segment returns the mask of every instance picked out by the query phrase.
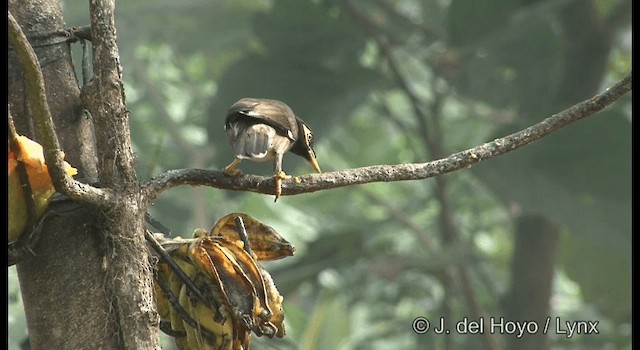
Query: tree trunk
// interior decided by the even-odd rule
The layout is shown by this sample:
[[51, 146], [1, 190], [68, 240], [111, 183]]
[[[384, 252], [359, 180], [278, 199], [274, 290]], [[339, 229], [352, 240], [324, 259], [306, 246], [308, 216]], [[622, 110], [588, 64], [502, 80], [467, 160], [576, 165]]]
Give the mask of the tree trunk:
[[524, 334], [520, 339], [513, 335], [507, 336], [509, 341], [509, 349], [536, 350], [550, 349], [548, 337], [541, 331], [545, 324], [546, 318], [550, 316], [550, 302], [555, 262], [555, 254], [559, 237], [558, 228], [540, 216], [524, 216], [517, 219], [515, 245], [513, 255], [511, 289], [506, 311], [507, 320], [520, 322], [535, 321], [540, 328], [536, 334]]
[[[71, 58], [69, 43], [55, 33], [65, 27], [59, 0], [10, 0], [8, 6], [36, 52], [43, 72], [48, 103], [66, 160], [80, 172], [75, 179], [88, 179], [92, 182], [99, 178], [105, 188], [116, 182], [129, 184], [124, 191], [119, 186], [112, 186], [118, 202], [106, 209], [81, 205], [70, 201], [52, 204], [48, 215], [42, 224], [43, 232], [31, 255], [25, 257], [17, 266], [27, 321], [31, 349], [159, 349], [158, 319], [153, 298], [151, 266], [148, 261], [148, 253], [143, 236], [145, 205], [141, 203], [134, 173], [131, 168], [104, 175], [95, 149], [100, 125], [108, 115], [93, 115], [93, 119], [102, 118], [100, 123], [96, 122], [96, 129], [81, 103], [80, 93]], [[9, 104], [18, 132], [37, 141], [41, 139], [34, 131], [32, 116], [25, 92], [25, 77], [14, 52], [9, 48]], [[103, 103], [117, 105], [106, 93], [103, 97]], [[119, 138], [119, 142], [129, 149], [130, 139]], [[109, 3], [103, 7], [112, 12], [114, 3]], [[118, 151], [100, 149], [100, 153], [110, 154]], [[94, 67], [100, 69], [100, 62], [94, 61]], [[128, 127], [128, 119], [119, 125]], [[97, 10], [104, 4], [93, 4]], [[95, 85], [100, 92], [100, 81]]]

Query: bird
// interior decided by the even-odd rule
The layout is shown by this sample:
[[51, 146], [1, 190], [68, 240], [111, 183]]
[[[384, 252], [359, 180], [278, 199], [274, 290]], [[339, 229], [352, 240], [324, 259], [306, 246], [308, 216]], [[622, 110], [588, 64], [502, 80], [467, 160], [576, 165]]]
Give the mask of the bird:
[[313, 146], [314, 142], [312, 131], [306, 123], [296, 115], [286, 103], [275, 99], [253, 98], [246, 97], [239, 100], [232, 105], [226, 115], [224, 127], [227, 138], [235, 152], [235, 159], [222, 171], [229, 176], [238, 176], [242, 173], [236, 168], [244, 158], [259, 162], [274, 160], [274, 179], [276, 183], [275, 202], [280, 197], [282, 180], [292, 178], [284, 172], [282, 167], [283, 155], [289, 151], [304, 158], [316, 172], [321, 173]]

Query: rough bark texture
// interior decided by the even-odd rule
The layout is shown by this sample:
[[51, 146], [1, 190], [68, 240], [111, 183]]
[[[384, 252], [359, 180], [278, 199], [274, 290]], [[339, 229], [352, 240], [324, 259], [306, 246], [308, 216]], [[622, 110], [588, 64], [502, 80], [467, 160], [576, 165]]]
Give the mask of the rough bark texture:
[[95, 125], [96, 144], [98, 152], [98, 167], [102, 186], [112, 189], [120, 195], [111, 208], [100, 212], [100, 224], [104, 231], [107, 255], [105, 261], [107, 275], [105, 286], [113, 307], [112, 315], [117, 326], [120, 347], [127, 349], [150, 349], [159, 348], [159, 317], [156, 311], [153, 290], [153, 276], [144, 234], [144, 217], [147, 203], [141, 196], [135, 170], [129, 125], [129, 115], [126, 106], [118, 48], [116, 42], [115, 15], [115, 0], [91, 0], [90, 9], [94, 58], [93, 63], [93, 78], [82, 94], [82, 101], [93, 117]]
[[[35, 256], [26, 257], [18, 267], [32, 349], [159, 349], [158, 315], [155, 310], [152, 285], [152, 273], [144, 237], [144, 214], [146, 208], [141, 198], [134, 169], [129, 128], [115, 43], [114, 1], [92, 2], [92, 20], [95, 55], [94, 64], [96, 78], [82, 99], [92, 113], [91, 119], [84, 112], [67, 42], [57, 32], [65, 28], [59, 0], [10, 0], [9, 9], [34, 47], [43, 71], [48, 103], [66, 159], [79, 170], [78, 178], [94, 180], [99, 179], [103, 187], [114, 191], [112, 206], [87, 207], [68, 201], [52, 205], [53, 213], [45, 221], [41, 240], [34, 249]], [[24, 86], [25, 78], [15, 57], [10, 52], [9, 71], [10, 107], [19, 132], [38, 141]], [[95, 121], [96, 138], [91, 120]]]
[[[31, 349], [79, 349], [91, 344], [97, 348], [118, 348], [106, 316], [111, 308], [103, 286], [105, 274], [100, 264], [103, 258], [99, 237], [92, 219], [92, 211], [88, 208], [67, 210], [70, 204], [54, 205], [56, 212], [65, 211], [65, 216], [53, 215], [43, 223], [44, 231], [34, 251], [34, 256], [28, 256], [17, 266], [28, 325]], [[68, 42], [54, 44], [42, 34], [65, 28], [59, 4], [48, 1], [17, 1], [10, 0], [9, 8], [27, 36], [35, 38], [31, 42], [40, 60], [46, 84], [48, 102], [66, 159], [79, 170], [79, 177], [96, 178], [96, 166], [91, 123], [84, 113], [80, 103], [80, 93], [71, 61]], [[24, 96], [24, 79], [21, 68], [11, 50], [9, 56], [9, 104], [19, 133], [37, 140], [27, 101]]]
[[106, 186], [117, 185], [123, 188], [136, 188], [137, 184], [128, 119], [129, 115], [125, 105], [125, 100], [119, 56], [116, 40], [115, 17], [115, 1], [106, 1], [92, 0], [90, 5], [94, 58], [94, 77], [82, 93], [83, 102], [92, 114], [96, 127], [96, 143], [99, 157], [98, 162], [102, 184]]
[[[58, 2], [30, 0], [26, 1], [9, 0], [9, 9], [20, 24], [26, 35], [30, 37], [30, 41], [39, 58], [45, 78], [49, 108], [56, 113], [53, 116], [61, 145], [66, 154], [66, 160], [79, 169], [81, 177], [90, 178], [96, 178], [97, 174], [91, 119], [84, 113], [79, 99], [80, 93], [71, 59], [69, 44], [65, 42], [54, 44], [56, 38], [46, 38], [46, 34], [65, 28], [61, 11]], [[28, 115], [28, 107], [24, 98], [24, 83], [21, 68], [10, 50], [9, 57], [9, 100], [17, 129], [22, 133], [30, 137], [38, 138], [30, 118], [19, 118]]]

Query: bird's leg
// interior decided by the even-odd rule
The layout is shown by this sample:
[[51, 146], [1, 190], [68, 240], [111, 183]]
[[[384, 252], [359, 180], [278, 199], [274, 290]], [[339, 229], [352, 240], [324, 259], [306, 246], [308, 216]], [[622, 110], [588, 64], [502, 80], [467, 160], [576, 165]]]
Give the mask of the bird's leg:
[[235, 158], [230, 164], [225, 167], [223, 171], [226, 175], [233, 176], [237, 176], [241, 175], [241, 171], [237, 169], [236, 169], [239, 164], [242, 160], [239, 158]]
[[274, 203], [280, 196], [282, 191], [281, 188], [282, 180], [291, 178], [291, 176], [286, 174], [282, 169], [282, 163], [283, 153], [276, 153], [275, 157], [274, 168], [274, 179], [276, 183], [276, 191]]

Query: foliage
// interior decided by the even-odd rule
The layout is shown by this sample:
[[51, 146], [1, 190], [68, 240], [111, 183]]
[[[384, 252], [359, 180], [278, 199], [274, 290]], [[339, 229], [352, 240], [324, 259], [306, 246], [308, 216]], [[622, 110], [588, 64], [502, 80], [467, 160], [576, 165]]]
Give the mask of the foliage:
[[[282, 99], [316, 131], [316, 153], [324, 172], [367, 165], [429, 161], [434, 156], [424, 135], [439, 138], [446, 154], [473, 146], [529, 125], [589, 96], [630, 70], [630, 14], [619, 15], [627, 1], [584, 1], [594, 17], [577, 11], [585, 31], [606, 32], [602, 46], [588, 56], [575, 56], [566, 45], [578, 42], [566, 14], [576, 1], [424, 1], [406, 0], [353, 2], [354, 9], [371, 22], [363, 24], [346, 8], [347, 1], [190, 1], [184, 2], [162, 1], [133, 1], [118, 3], [118, 35], [140, 177], [145, 179], [168, 169], [197, 167], [220, 169], [233, 158], [222, 129], [226, 108], [244, 96]], [[471, 273], [475, 297], [488, 315], [502, 315], [502, 300], [508, 292], [514, 220], [519, 213], [541, 214], [563, 229], [550, 314], [567, 320], [600, 320], [600, 336], [551, 337], [554, 348], [630, 348], [631, 263], [630, 101], [625, 99], [607, 110], [521, 150], [446, 177], [453, 220], [461, 235], [457, 244], [444, 244], [439, 220], [443, 209], [434, 180], [345, 188], [280, 199], [275, 205], [270, 196], [181, 187], [164, 193], [156, 202], [151, 213], [185, 238], [196, 227], [208, 227], [229, 212], [244, 212], [275, 228], [297, 247], [295, 258], [264, 264], [284, 297], [288, 340], [278, 348], [333, 349], [366, 349], [444, 347], [445, 337], [414, 334], [410, 324], [418, 315], [437, 320], [449, 305], [454, 320], [472, 316], [460, 291], [447, 289], [444, 279], [446, 266], [465, 266]], [[388, 41], [408, 86], [417, 97], [428, 127], [425, 133], [405, 89], [401, 88], [383, 51], [367, 31], [369, 25]], [[458, 349], [476, 349], [480, 336], [453, 335], [451, 340]], [[283, 164], [288, 173], [303, 174], [310, 170], [304, 162], [287, 155]], [[86, 10], [67, 7], [67, 23], [86, 24]], [[242, 163], [244, 172], [270, 175], [269, 165]], [[577, 74], [582, 67], [592, 82]], [[256, 346], [268, 348], [268, 344], [257, 339]]]

